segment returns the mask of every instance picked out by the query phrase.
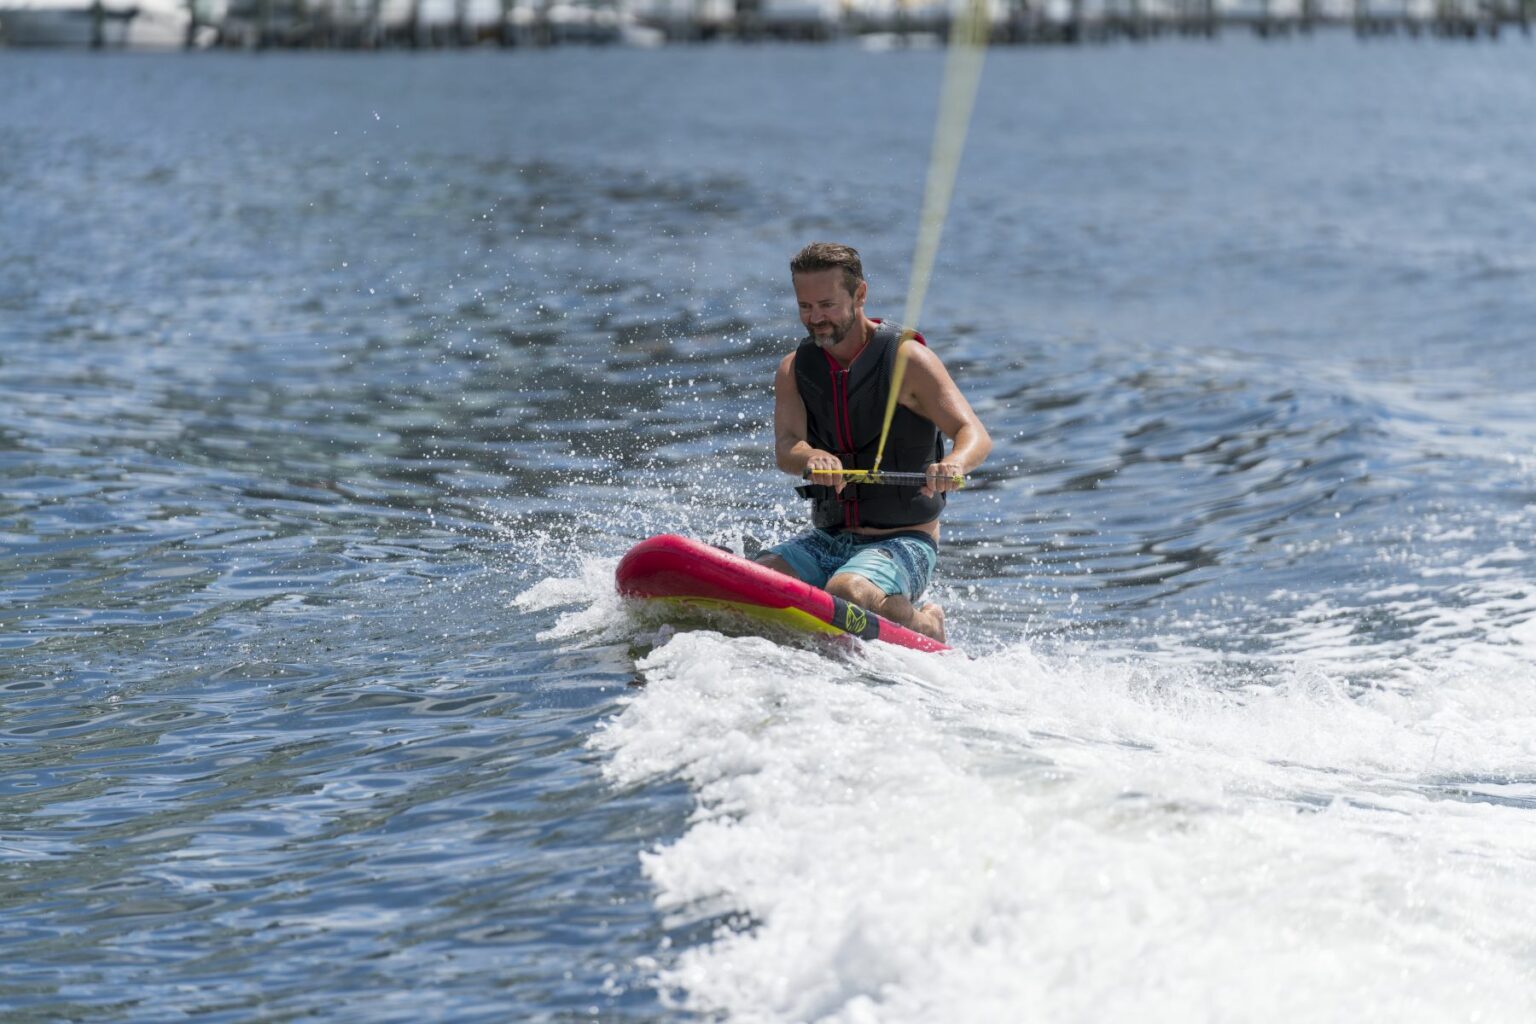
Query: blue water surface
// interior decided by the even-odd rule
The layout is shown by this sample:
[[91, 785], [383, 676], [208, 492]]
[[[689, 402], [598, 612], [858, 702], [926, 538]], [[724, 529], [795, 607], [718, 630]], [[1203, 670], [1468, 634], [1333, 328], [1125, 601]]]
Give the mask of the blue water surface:
[[[590, 740], [639, 685], [635, 656], [658, 639], [611, 597], [611, 564], [633, 540], [661, 531], [777, 540], [805, 515], [771, 457], [771, 371], [797, 335], [786, 261], [807, 240], [844, 239], [864, 251], [875, 315], [901, 316], [937, 108], [942, 52], [864, 52], [851, 45], [445, 54], [5, 54], [0, 57], [0, 1009], [7, 1020], [674, 1020], [691, 1013], [654, 980], [678, 954], [735, 925], [728, 905], [680, 915], [656, 906], [642, 855], [681, 836], [696, 806], [682, 779], [615, 786]], [[998, 442], [979, 484], [953, 501], [939, 586], [958, 645], [974, 652], [1066, 639], [1133, 651], [1191, 647], [1226, 659], [1214, 687], [1263, 685], [1275, 657], [1317, 638], [1300, 627], [1327, 618], [1352, 688], [1397, 687], [1405, 658], [1499, 638], [1530, 619], [1536, 312], [1536, 70], [1527, 44], [1359, 43], [1326, 34], [1305, 43], [1177, 42], [1073, 50], [1003, 49], [990, 54], [922, 326]], [[562, 601], [517, 601], [538, 587], [565, 589]]]

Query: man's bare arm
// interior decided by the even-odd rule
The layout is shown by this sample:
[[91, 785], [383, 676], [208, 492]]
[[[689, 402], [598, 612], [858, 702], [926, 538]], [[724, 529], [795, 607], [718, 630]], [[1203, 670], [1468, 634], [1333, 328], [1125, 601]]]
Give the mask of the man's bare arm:
[[924, 346], [909, 342], [901, 404], [930, 420], [953, 441], [953, 447], [943, 461], [931, 465], [928, 470], [929, 481], [923, 492], [928, 495], [955, 489], [950, 477], [966, 475], [982, 464], [990, 452], [992, 444], [990, 436], [938, 357]]
[[[837, 456], [810, 445], [807, 439], [808, 428], [805, 407], [800, 397], [793, 367], [794, 358], [792, 354], [782, 359], [775, 377], [775, 444], [776, 462], [780, 469], [797, 477], [803, 476], [806, 470], [836, 470], [844, 467]], [[846, 481], [842, 476], [813, 476], [813, 482], [833, 486], [840, 493]]]

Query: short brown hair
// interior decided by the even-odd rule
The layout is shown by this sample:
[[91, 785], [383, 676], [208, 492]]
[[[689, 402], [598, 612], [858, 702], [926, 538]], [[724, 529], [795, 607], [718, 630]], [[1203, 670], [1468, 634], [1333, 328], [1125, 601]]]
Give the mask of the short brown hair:
[[858, 285], [864, 281], [861, 259], [857, 250], [847, 245], [831, 242], [814, 242], [807, 245], [791, 259], [790, 266], [792, 275], [832, 269], [842, 269], [845, 286], [851, 295], [855, 294]]

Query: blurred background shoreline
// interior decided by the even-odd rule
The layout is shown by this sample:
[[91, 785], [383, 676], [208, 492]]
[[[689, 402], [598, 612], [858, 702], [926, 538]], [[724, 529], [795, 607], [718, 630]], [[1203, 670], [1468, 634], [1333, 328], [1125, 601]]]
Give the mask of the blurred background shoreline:
[[[670, 43], [852, 40], [874, 50], [943, 45], [958, 5], [956, 0], [0, 0], [0, 48], [67, 47], [106, 49], [311, 48], [360, 50], [474, 47], [535, 48], [562, 45], [662, 46]], [[1235, 32], [1271, 39], [1304, 38], [1314, 33], [1351, 32], [1362, 38], [1395, 35], [1453, 40], [1530, 39], [1536, 0], [989, 0], [993, 43], [1067, 45], [1179, 37], [1216, 38]]]

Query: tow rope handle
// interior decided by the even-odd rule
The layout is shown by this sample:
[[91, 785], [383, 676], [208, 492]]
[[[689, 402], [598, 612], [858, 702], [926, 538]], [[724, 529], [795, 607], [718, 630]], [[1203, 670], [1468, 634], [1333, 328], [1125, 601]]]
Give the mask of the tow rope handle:
[[[848, 482], [862, 485], [923, 487], [927, 484], [927, 475], [923, 472], [899, 471], [884, 471], [872, 469], [840, 469], [838, 470], [820, 470], [813, 472], [826, 475], [838, 475], [846, 478]], [[947, 478], [957, 488], [964, 487], [969, 481], [965, 475], [955, 474]], [[811, 480], [813, 476], [812, 470], [807, 469], [802, 474], [802, 479]]]

